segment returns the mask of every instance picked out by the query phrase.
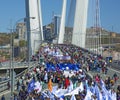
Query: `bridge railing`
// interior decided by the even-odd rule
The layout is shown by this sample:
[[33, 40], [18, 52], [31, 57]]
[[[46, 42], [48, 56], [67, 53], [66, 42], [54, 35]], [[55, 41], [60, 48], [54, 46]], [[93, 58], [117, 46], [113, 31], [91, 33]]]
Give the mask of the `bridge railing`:
[[8, 85], [6, 84], [11, 80], [9, 79], [7, 80], [6, 80], [2, 82], [0, 82], [0, 93], [8, 89]]
[[[11, 79], [7, 79], [7, 80], [0, 82], [0, 93], [5, 91], [8, 90], [9, 90], [8, 87], [8, 82], [11, 83]], [[15, 76], [15, 81], [14, 79], [15, 85], [16, 87], [17, 84], [17, 79], [18, 79], [25, 74], [28, 69], [25, 69], [25, 70]], [[36, 66], [37, 62], [31, 63], [34, 65], [30, 66], [30, 69], [34, 68]]]

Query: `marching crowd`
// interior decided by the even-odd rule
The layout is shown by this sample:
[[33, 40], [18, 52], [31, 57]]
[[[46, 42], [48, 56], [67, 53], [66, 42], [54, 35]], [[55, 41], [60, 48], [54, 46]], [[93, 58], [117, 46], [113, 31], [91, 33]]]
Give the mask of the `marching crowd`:
[[[114, 74], [112, 78], [108, 76], [104, 81], [99, 74], [101, 70], [103, 74], [107, 74], [108, 69], [107, 68], [107, 64], [105, 60], [103, 60], [102, 56], [98, 55], [96, 55], [82, 48], [77, 47], [73, 45], [61, 44], [63, 45], [56, 45], [52, 46], [48, 45], [44, 47], [43, 45], [40, 49], [39, 53], [34, 56], [33, 59], [39, 60], [39, 57], [43, 57], [44, 61], [40, 62], [40, 64], [31, 69], [25, 73], [22, 77], [17, 80], [17, 92], [14, 92], [14, 100], [120, 100], [120, 84], [117, 88], [117, 90], [115, 90], [114, 86], [116, 81], [118, 80], [118, 77], [116, 73]], [[72, 67], [67, 66], [61, 67], [58, 65], [62, 63], [64, 65], [68, 64], [72, 65], [73, 64], [79, 65], [74, 70], [70, 68]], [[88, 70], [89, 71], [97, 71], [98, 73], [92, 78], [87, 75]], [[47, 66], [48, 64], [50, 68]], [[3, 99], [1, 98], [1, 100], [5, 100]]]

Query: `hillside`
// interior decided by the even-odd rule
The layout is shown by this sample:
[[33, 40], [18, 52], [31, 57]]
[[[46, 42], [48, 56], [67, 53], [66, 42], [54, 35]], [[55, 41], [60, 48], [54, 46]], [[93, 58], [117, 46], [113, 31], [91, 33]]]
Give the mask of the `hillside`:
[[[102, 28], [101, 31], [102, 42], [103, 44], [106, 43], [104, 44], [113, 43], [120, 43], [120, 34], [113, 32], [107, 31], [107, 30]], [[10, 43], [10, 39], [11, 35], [10, 37], [11, 34], [4, 33], [0, 33], [0, 45], [5, 45]], [[70, 27], [66, 27], [65, 30], [65, 36], [64, 34], [65, 38], [63, 39], [71, 41], [72, 37], [71, 39], [72, 35], [72, 30], [74, 30]], [[93, 27], [89, 28], [88, 27], [86, 31], [87, 39], [90, 35], [91, 37], [93, 33]], [[47, 25], [50, 26], [53, 30], [54, 26], [51, 24]], [[14, 37], [18, 37], [15, 33], [14, 36]], [[51, 37], [53, 35], [51, 32]]]
[[2, 33], [0, 33], [0, 45], [3, 45], [11, 43], [10, 42], [10, 34]]

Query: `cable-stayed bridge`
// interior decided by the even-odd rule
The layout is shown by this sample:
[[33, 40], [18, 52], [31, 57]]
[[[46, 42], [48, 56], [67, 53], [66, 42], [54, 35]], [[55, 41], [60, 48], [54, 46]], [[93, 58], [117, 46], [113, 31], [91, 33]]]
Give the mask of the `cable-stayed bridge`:
[[[70, 1], [69, 10], [67, 10], [68, 0], [63, 0], [62, 10], [61, 14], [60, 29], [58, 33], [58, 44], [69, 43], [85, 48], [86, 30], [87, 18], [88, 4], [88, 0], [72, 0]], [[41, 8], [41, 4], [39, 0], [30, 0], [32, 1], [26, 0], [26, 17], [28, 18], [27, 23], [27, 27], [28, 39], [30, 52], [29, 53], [30, 55], [36, 53], [33, 51], [37, 51], [39, 48], [39, 44], [44, 40], [43, 36], [42, 21], [42, 14], [45, 12], [42, 12]], [[68, 33], [65, 33], [66, 27], [70, 27], [72, 26], [72, 30], [71, 37], [68, 31]], [[32, 30], [36, 28], [38, 28], [38, 31], [34, 32], [28, 30]], [[37, 41], [38, 41], [35, 47], [34, 46], [34, 42]], [[35, 19], [31, 19], [34, 15]], [[68, 25], [69, 26], [66, 26], [66, 21]], [[70, 26], [70, 25], [72, 21], [72, 25]], [[66, 17], [68, 14], [68, 18]], [[67, 19], [69, 20], [66, 20]]]
[[[86, 48], [85, 42], [86, 40], [86, 32], [87, 20], [88, 4], [88, 0], [71, 0], [70, 7], [68, 14], [68, 20], [66, 21], [67, 4], [67, 0], [63, 0], [63, 4], [61, 16], [60, 29], [58, 36], [58, 44], [62, 44], [66, 43], [73, 44], [80, 47], [85, 48]], [[37, 51], [39, 50], [39, 46], [42, 42], [44, 40], [43, 36], [42, 21], [42, 17], [41, 4], [39, 0], [26, 0], [26, 18], [28, 18], [26, 22], [27, 22], [27, 30], [28, 48], [28, 56], [34, 55], [36, 53], [33, 51]], [[14, 63], [14, 69], [12, 66], [12, 69], [12, 70], [20, 68], [28, 68], [28, 66], [24, 65], [21, 64], [23, 63]], [[6, 69], [11, 69], [9, 66], [5, 66], [0, 68], [1, 70]], [[98, 40], [94, 41], [99, 45], [96, 46], [95, 44], [95, 48], [98, 48], [100, 43], [100, 40]], [[71, 27], [71, 31], [64, 31]], [[33, 64], [31, 65], [29, 61], [29, 66], [32, 66]], [[97, 31], [98, 33], [98, 30], [94, 30], [94, 32], [93, 33]], [[35, 43], [33, 42], [37, 41], [36, 44], [36, 45], [34, 45]], [[33, 17], [35, 17], [35, 19], [30, 19]], [[29, 30], [33, 30], [36, 29], [38, 30], [32, 31]], [[66, 23], [67, 21], [67, 26], [66, 26], [65, 22]], [[13, 76], [12, 79], [11, 81], [13, 81]], [[11, 90], [12, 92], [14, 91], [12, 90]], [[97, 25], [96, 27], [98, 27]], [[14, 85], [13, 83], [12, 85]]]

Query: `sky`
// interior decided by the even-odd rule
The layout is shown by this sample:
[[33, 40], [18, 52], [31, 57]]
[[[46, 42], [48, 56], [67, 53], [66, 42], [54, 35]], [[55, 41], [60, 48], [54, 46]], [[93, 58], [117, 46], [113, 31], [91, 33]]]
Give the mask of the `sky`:
[[[10, 27], [15, 25], [16, 21], [20, 19], [25, 17], [26, 16], [25, 7], [25, 0], [1, 0], [0, 5], [0, 32], [9, 32]], [[120, 0], [100, 0], [100, 19], [101, 27], [102, 27], [108, 30], [118, 32], [116, 33], [120, 33], [120, 4]], [[53, 13], [57, 15], [60, 15], [61, 13], [62, 4], [62, 0], [41, 0], [42, 8], [42, 13], [43, 25], [45, 25], [51, 22], [52, 20]], [[94, 0], [89, 0], [89, 5], [92, 5], [88, 7], [88, 16], [87, 27], [93, 26], [93, 17], [90, 16], [93, 15], [93, 10], [91, 10], [93, 6], [93, 1]], [[69, 2], [71, 0], [68, 0], [68, 4]]]

